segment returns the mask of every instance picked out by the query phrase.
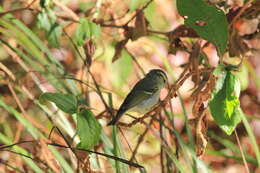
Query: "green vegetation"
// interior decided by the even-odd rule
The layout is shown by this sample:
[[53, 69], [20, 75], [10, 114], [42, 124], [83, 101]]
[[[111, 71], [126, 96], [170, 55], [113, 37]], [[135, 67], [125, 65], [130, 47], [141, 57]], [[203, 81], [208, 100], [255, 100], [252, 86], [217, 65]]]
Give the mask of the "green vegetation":
[[[3, 0], [0, 4], [0, 113], [0, 172], [46, 172], [50, 173], [97, 172], [131, 173], [136, 172], [160, 172], [164, 173], [181, 172], [226, 172], [233, 167], [236, 171], [257, 172], [260, 166], [259, 135], [259, 90], [259, 72], [260, 63], [258, 59], [260, 35], [260, 1], [241, 1], [239, 5], [232, 1], [178, 0], [174, 1], [158, 0], [116, 0], [112, 1], [92, 0], [52, 0], [17, 1]], [[164, 70], [168, 76], [168, 86], [162, 90], [160, 102], [151, 110], [142, 116], [128, 111], [115, 126], [107, 126], [126, 96], [135, 84], [139, 80], [150, 70], [156, 68]]]

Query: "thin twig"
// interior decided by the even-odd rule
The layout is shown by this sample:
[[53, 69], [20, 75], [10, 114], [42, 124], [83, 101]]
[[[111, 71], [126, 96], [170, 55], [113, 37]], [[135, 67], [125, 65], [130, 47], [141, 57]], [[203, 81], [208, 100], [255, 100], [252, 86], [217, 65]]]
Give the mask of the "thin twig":
[[[73, 147], [70, 148], [74, 150], [85, 151], [91, 153], [97, 154], [111, 159], [116, 160], [129, 165], [130, 166], [138, 168], [140, 168], [144, 169], [144, 167], [140, 165], [129, 161], [121, 158], [110, 155], [103, 153], [98, 152], [90, 150], [77, 148]], [[64, 146], [59, 144], [53, 143], [48, 143], [48, 145], [50, 145], [63, 148], [69, 148], [68, 146]]]
[[112, 109], [108, 106], [104, 98], [100, 89], [100, 87], [97, 82], [94, 76], [89, 69], [88, 71], [92, 79], [97, 90], [97, 94], [98, 94], [102, 102], [109, 113], [110, 113], [111, 117], [113, 117], [113, 113]]
[[119, 16], [118, 16], [115, 18], [112, 16], [113, 17], [107, 20], [104, 20], [104, 22], [109, 22], [119, 20], [125, 17], [126, 15], [130, 10], [128, 8], [127, 10], [123, 15]]
[[28, 143], [37, 142], [34, 140], [29, 140], [31, 141], [27, 140], [29, 141], [22, 141], [8, 145], [0, 146], [0, 151], [4, 150], [4, 149], [13, 147], [14, 146], [26, 143]]
[[[164, 147], [161, 143], [160, 150], [160, 157], [161, 171], [163, 173], [165, 173], [164, 164]], [[162, 141], [163, 137], [163, 127], [161, 123], [159, 123], [160, 129], [159, 128], [160, 137], [160, 141]], [[163, 122], [162, 117], [162, 115], [161, 112], [159, 117], [161, 122]]]
[[105, 27], [118, 28], [124, 28], [124, 25], [120, 25], [108, 24], [100, 23], [96, 23], [99, 24], [101, 25], [99, 26]]
[[[143, 133], [139, 136], [137, 143], [133, 152], [132, 153], [132, 157], [131, 155], [130, 161], [134, 161], [132, 160], [134, 159], [140, 145], [144, 139], [144, 138], [147, 133], [149, 129], [147, 126]], [[150, 126], [152, 124], [153, 120], [154, 119], [151, 119], [148, 126]]]
[[63, 31], [65, 35], [69, 40], [72, 44], [77, 53], [83, 62], [85, 62], [84, 58], [80, 52], [77, 46], [74, 42], [73, 40], [65, 30], [64, 28]]
[[156, 31], [147, 29], [148, 32], [154, 34], [158, 34], [167, 36], [169, 33], [168, 32]]
[[34, 0], [25, 7], [15, 9], [4, 12], [2, 12], [1, 11], [0, 16], [1, 18], [4, 14], [5, 15], [9, 13], [13, 13], [25, 10], [31, 10], [31, 8], [30, 7], [38, 0]]
[[70, 15], [73, 19], [75, 21], [79, 21], [79, 18], [76, 13], [75, 13], [69, 8], [65, 5], [57, 0], [53, 0], [54, 3], [59, 7], [66, 12], [68, 13], [66, 14], [70, 14]]
[[[174, 117], [173, 108], [172, 101], [171, 100], [167, 101], [169, 102], [171, 115], [172, 117], [172, 121], [171, 119], [170, 124], [172, 124], [172, 128], [175, 129], [176, 129], [175, 124], [174, 118], [173, 115]], [[175, 153], [178, 160], [179, 157], [179, 144], [177, 140], [178, 139], [174, 137], [174, 139], [173, 137], [176, 148], [176, 152]], [[168, 82], [168, 87], [170, 90], [170, 86]], [[172, 133], [169, 134], [172, 136]]]
[[80, 163], [84, 164], [84, 160], [83, 162], [78, 156], [75, 150], [72, 149], [71, 144], [64, 135], [59, 128], [55, 126], [54, 128], [53, 126], [53, 130], [55, 127], [57, 129], [59, 133], [62, 137], [70, 150], [75, 156], [76, 157], [78, 162], [76, 163]]
[[143, 75], [145, 75], [145, 71], [144, 70], [133, 54], [126, 48], [125, 48], [128, 53], [134, 61], [138, 67], [141, 71]]
[[230, 23], [231, 28], [234, 24], [245, 10], [246, 10], [253, 1], [254, 0], [249, 0], [240, 10], [236, 16], [234, 17]]
[[1, 159], [0, 160], [0, 164], [2, 164], [12, 169], [17, 172], [22, 173], [27, 173], [23, 171], [22, 171], [19, 169], [9, 164], [8, 163], [8, 162]]
[[234, 130], [237, 142], [240, 150], [243, 162], [247, 173], [251, 173], [250, 172], [247, 162], [245, 158], [244, 152], [241, 145], [240, 140], [237, 133], [237, 130], [236, 129]]
[[146, 8], [148, 7], [148, 5], [154, 0], [151, 0], [147, 2], [141, 9], [136, 11], [135, 15], [130, 18], [124, 25], [125, 26], [127, 26], [136, 16]]
[[[45, 166], [49, 168], [49, 167], [46, 163], [41, 160], [36, 158], [32, 158], [31, 156], [21, 153], [7, 149], [7, 148], [11, 148], [17, 145], [23, 144], [26, 143], [37, 143], [39, 142], [35, 140], [32, 140], [28, 141], [21, 141], [16, 143], [10, 144], [12, 145], [7, 145], [3, 146], [0, 148], [0, 152], [4, 152], [4, 151], [16, 154], [16, 155], [20, 155], [20, 156], [28, 158], [38, 163], [40, 163], [40, 162], [45, 165]], [[0, 160], [1, 162], [1, 158]]]

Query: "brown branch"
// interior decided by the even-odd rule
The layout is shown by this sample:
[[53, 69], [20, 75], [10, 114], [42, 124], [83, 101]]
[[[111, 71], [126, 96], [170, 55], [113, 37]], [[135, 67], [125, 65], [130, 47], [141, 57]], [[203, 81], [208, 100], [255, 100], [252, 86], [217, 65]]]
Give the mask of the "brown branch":
[[103, 27], [107, 27], [120, 28], [124, 28], [124, 25], [117, 25], [111, 24], [107, 24], [96, 22], [98, 24]]
[[54, 3], [59, 7], [66, 12], [68, 13], [66, 14], [70, 14], [70, 15], [73, 19], [75, 21], [79, 21], [79, 18], [77, 14], [75, 13], [69, 8], [68, 7], [57, 0], [53, 0]]
[[[164, 147], [161, 143], [160, 148], [160, 157], [161, 171], [163, 173], [165, 173], [164, 164]], [[162, 121], [163, 123], [162, 119], [162, 115], [161, 112], [159, 117], [160, 119], [160, 127], [159, 128], [160, 138], [161, 142], [164, 138], [163, 131], [163, 127], [161, 123]]]
[[[177, 159], [179, 158], [179, 144], [176, 137], [175, 138], [171, 132], [170, 135], [174, 140], [174, 143], [176, 147], [176, 151], [175, 152]], [[174, 115], [173, 110], [172, 101], [171, 100], [167, 101], [169, 102], [171, 114], [173, 116]], [[175, 130], [176, 127], [175, 126], [174, 118], [171, 119], [173, 120], [169, 122], [172, 124], [172, 128]], [[168, 82], [168, 87], [170, 90], [170, 86]], [[188, 65], [187, 68], [188, 70]]]
[[237, 14], [232, 20], [230, 23], [230, 26], [231, 28], [234, 24], [242, 14], [249, 6], [253, 1], [254, 0], [249, 0], [240, 10]]
[[146, 8], [148, 7], [148, 5], [154, 0], [151, 0], [147, 2], [141, 9], [136, 11], [135, 15], [130, 18], [124, 25], [125, 26], [127, 26], [136, 16]]
[[30, 6], [31, 6], [38, 0], [34, 0], [25, 7], [15, 9], [4, 12], [2, 12], [0, 13], [0, 17], [1, 17], [9, 13], [14, 13], [25, 10], [31, 10]]
[[133, 54], [125, 47], [125, 49], [131, 57], [141, 71], [143, 75], [145, 75], [145, 71], [144, 70]]
[[88, 73], [89, 73], [92, 79], [97, 90], [97, 94], [98, 94], [102, 102], [109, 113], [110, 113], [111, 117], [113, 117], [113, 115], [114, 115], [112, 110], [108, 105], [105, 100], [100, 89], [100, 87], [97, 82], [94, 76], [88, 68]]
[[148, 32], [153, 34], [157, 34], [166, 35], [167, 37], [168, 33], [169, 32], [164, 32], [151, 30], [147, 29]]
[[[77, 148], [73, 147], [71, 147], [71, 149], [76, 150], [83, 151], [96, 154], [102, 156], [118, 161], [133, 167], [138, 168], [144, 169], [144, 167], [136, 163], [132, 162], [129, 161], [121, 158], [117, 157], [104, 153], [99, 152], [86, 149]], [[48, 145], [51, 145], [57, 147], [66, 148], [70, 148], [70, 147], [62, 145], [55, 143], [48, 143]]]

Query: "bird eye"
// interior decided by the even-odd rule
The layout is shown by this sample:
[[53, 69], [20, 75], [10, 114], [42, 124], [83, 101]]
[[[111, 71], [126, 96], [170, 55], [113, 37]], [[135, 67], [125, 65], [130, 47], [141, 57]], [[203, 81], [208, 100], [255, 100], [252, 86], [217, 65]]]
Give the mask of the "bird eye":
[[162, 77], [160, 78], [162, 78], [164, 83], [166, 83], [166, 79], [164, 75], [165, 74], [163, 74], [160, 72], [158, 72], [158, 75]]

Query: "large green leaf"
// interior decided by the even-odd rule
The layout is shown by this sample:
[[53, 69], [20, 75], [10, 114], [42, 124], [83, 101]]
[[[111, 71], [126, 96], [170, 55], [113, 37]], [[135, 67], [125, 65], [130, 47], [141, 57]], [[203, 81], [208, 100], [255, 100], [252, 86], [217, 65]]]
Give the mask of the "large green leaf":
[[101, 134], [101, 126], [97, 120], [95, 118], [92, 112], [89, 110], [83, 109], [77, 116], [77, 132], [80, 138], [80, 142], [78, 146], [79, 148], [86, 149], [90, 149], [99, 142]]
[[217, 46], [217, 50], [221, 55], [225, 52], [227, 44], [228, 36], [228, 23], [225, 15], [224, 12], [217, 8], [213, 6], [208, 4], [203, 0], [177, 0], [177, 8], [180, 15], [185, 17], [185, 25], [186, 25], [192, 28], [196, 31], [198, 35], [202, 37], [202, 38], [211, 42]]
[[239, 101], [240, 87], [240, 83], [237, 77], [234, 75], [229, 71], [227, 71], [222, 74], [219, 78], [216, 85], [215, 89], [212, 94], [212, 98], [209, 103], [210, 110], [213, 117], [216, 122], [220, 127], [223, 131], [224, 131], [229, 135], [232, 133], [236, 126], [241, 120], [240, 115], [242, 113], [240, 107]]
[[101, 33], [101, 29], [100, 26], [85, 18], [81, 18], [76, 30], [75, 37], [76, 43], [78, 46], [82, 46], [85, 42], [87, 40], [91, 38], [92, 36], [99, 37]]
[[77, 109], [77, 101], [76, 97], [70, 94], [54, 93], [43, 93], [40, 97], [41, 104], [42, 102], [43, 104], [45, 100], [47, 100], [55, 103], [58, 108], [67, 113], [74, 114], [72, 113], [76, 113]]

